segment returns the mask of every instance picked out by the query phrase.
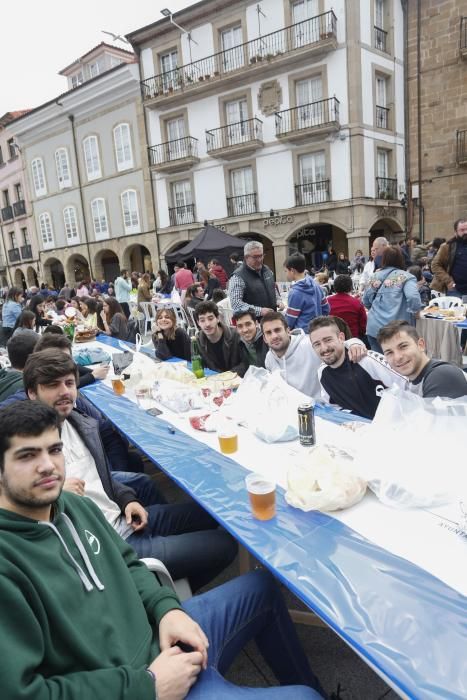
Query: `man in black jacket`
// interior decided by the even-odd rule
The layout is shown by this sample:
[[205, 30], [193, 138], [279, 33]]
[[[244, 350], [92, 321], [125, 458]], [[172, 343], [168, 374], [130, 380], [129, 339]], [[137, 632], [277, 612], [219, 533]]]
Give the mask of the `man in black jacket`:
[[250, 367], [251, 365], [265, 368], [265, 359], [269, 348], [264, 341], [261, 327], [257, 321], [255, 313], [253, 309], [237, 312], [233, 317], [236, 322], [237, 331], [240, 338], [240, 354], [242, 361], [246, 368]]
[[229, 296], [234, 313], [253, 308], [258, 319], [270, 311], [275, 311], [283, 305], [278, 297], [273, 273], [264, 263], [264, 256], [263, 245], [257, 241], [249, 241], [244, 248], [244, 263], [234, 271], [229, 283]]
[[112, 478], [107, 457], [101, 440], [97, 421], [80, 413], [75, 409], [77, 372], [75, 362], [64, 353], [51, 348], [31, 355], [26, 362], [23, 374], [25, 388], [29, 398], [39, 400], [55, 409], [60, 416], [67, 477], [64, 488], [81, 496], [88, 496], [99, 507], [110, 524], [142, 557], [153, 557], [163, 560], [174, 579], [188, 577], [193, 590], [203, 586], [227, 566], [236, 555], [236, 545], [230, 536], [218, 527], [216, 522], [197, 504], [152, 505], [146, 510], [136, 499], [132, 489], [117, 482]]
[[204, 366], [218, 372], [232, 371], [237, 372], [240, 376], [244, 375], [246, 368], [242, 361], [240, 353], [240, 338], [236, 330], [223, 324], [219, 319], [219, 310], [216, 304], [210, 300], [199, 304], [194, 311], [194, 317], [200, 328], [198, 335], [198, 343]]

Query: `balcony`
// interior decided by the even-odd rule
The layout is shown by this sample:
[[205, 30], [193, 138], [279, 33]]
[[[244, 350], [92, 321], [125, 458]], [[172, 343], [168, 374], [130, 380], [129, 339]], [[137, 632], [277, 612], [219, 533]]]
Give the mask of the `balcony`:
[[13, 209], [15, 218], [16, 217], [20, 217], [26, 215], [26, 212], [25, 201], [22, 199], [13, 203]]
[[5, 222], [13, 219], [13, 209], [11, 205], [9, 205], [1, 209], [2, 221]]
[[456, 159], [457, 165], [467, 165], [467, 145], [466, 140], [467, 130], [456, 131]]
[[248, 194], [238, 196], [227, 197], [227, 211], [229, 217], [240, 216], [257, 212], [257, 197], [256, 193], [252, 193]]
[[376, 127], [382, 129], [389, 129], [389, 108], [383, 107], [376, 104]]
[[460, 34], [460, 54], [463, 59], [467, 59], [467, 17], [461, 17]]
[[151, 168], [156, 171], [167, 172], [177, 172], [186, 170], [199, 162], [198, 151], [198, 140], [193, 137], [184, 137], [184, 138], [173, 140], [154, 146], [149, 147], [149, 158]]
[[227, 160], [245, 156], [252, 153], [263, 146], [262, 125], [262, 121], [257, 118], [253, 118], [235, 123], [212, 130], [206, 130], [206, 141], [208, 154], [212, 156], [227, 159]]
[[292, 142], [299, 142], [312, 136], [322, 136], [339, 130], [340, 126], [339, 121], [339, 101], [334, 97], [303, 105], [279, 112], [275, 113], [276, 121], [276, 136], [278, 139], [285, 140]]
[[20, 262], [20, 249], [16, 247], [9, 250], [8, 251], [8, 256], [10, 263], [15, 263]]
[[374, 48], [375, 48], [383, 52], [388, 53], [387, 46], [387, 32], [380, 28], [374, 25]]
[[21, 254], [21, 259], [24, 260], [28, 260], [32, 259], [33, 255], [32, 254], [32, 247], [29, 243], [25, 245], [21, 246], [20, 250]]
[[337, 48], [337, 18], [331, 10], [322, 14], [257, 38], [245, 43], [219, 52], [210, 56], [151, 77], [141, 81], [142, 98], [147, 103], [180, 101], [184, 95], [211, 87], [211, 92], [219, 92], [225, 85], [233, 82], [244, 83], [246, 70], [251, 74], [251, 80], [259, 73], [262, 81], [268, 74], [276, 73], [283, 64], [293, 62], [303, 64], [304, 59], [314, 55], [320, 55]]
[[398, 200], [397, 191], [397, 178], [390, 178], [376, 177], [376, 199], [394, 200]]
[[295, 197], [296, 207], [317, 204], [329, 201], [329, 179], [326, 180], [311, 182], [305, 184], [295, 185]]
[[190, 224], [195, 222], [195, 204], [188, 204], [186, 205], [169, 208], [169, 216], [170, 226], [176, 226]]

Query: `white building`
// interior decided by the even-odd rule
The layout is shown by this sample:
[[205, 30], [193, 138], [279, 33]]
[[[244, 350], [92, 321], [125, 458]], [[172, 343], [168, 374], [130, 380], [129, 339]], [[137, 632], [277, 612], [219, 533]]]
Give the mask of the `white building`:
[[290, 249], [298, 248], [317, 264], [328, 246], [352, 254], [360, 247], [367, 253], [371, 236], [401, 234], [405, 226], [405, 211], [398, 201], [405, 189], [403, 79], [403, 12], [400, 0], [278, 0], [246, 1], [204, 0], [182, 11], [160, 20], [127, 36], [139, 55], [152, 177], [157, 213], [159, 246], [162, 257], [193, 238], [205, 218], [235, 235], [259, 238], [266, 245], [267, 261], [279, 272]]
[[133, 53], [102, 43], [62, 71], [68, 78], [68, 91], [29, 112], [10, 124], [25, 163], [35, 223], [40, 245], [41, 279], [60, 287], [65, 280], [72, 284], [90, 277], [114, 279], [121, 267], [138, 270], [151, 269], [158, 261], [152, 194], [150, 185], [137, 60]]

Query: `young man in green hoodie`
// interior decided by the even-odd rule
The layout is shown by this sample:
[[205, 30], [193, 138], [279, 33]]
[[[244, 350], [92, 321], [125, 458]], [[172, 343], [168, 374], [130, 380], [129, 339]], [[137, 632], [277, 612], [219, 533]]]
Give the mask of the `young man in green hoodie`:
[[[34, 401], [21, 401], [0, 410], [0, 648], [0, 670], [3, 697], [12, 700], [63, 698], [70, 700], [118, 698], [122, 700], [189, 700], [247, 697], [317, 700], [320, 686], [310, 669], [276, 586], [265, 572], [252, 572], [206, 594], [186, 601], [182, 607], [173, 591], [161, 585], [88, 498], [62, 492], [65, 475], [59, 416], [50, 406]], [[282, 685], [297, 682], [308, 685], [291, 688], [238, 689], [221, 677], [239, 651], [253, 636]]]

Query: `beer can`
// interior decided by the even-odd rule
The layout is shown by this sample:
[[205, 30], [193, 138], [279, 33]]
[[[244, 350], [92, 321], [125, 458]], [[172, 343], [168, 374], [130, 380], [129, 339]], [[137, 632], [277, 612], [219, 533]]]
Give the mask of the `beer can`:
[[298, 410], [299, 439], [301, 444], [305, 446], [312, 446], [316, 444], [316, 438], [314, 414], [314, 409], [312, 403], [304, 403], [299, 405]]

